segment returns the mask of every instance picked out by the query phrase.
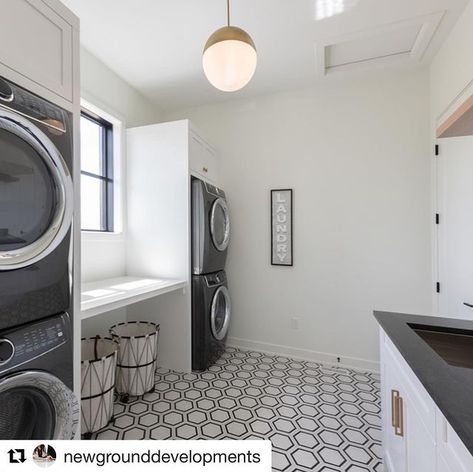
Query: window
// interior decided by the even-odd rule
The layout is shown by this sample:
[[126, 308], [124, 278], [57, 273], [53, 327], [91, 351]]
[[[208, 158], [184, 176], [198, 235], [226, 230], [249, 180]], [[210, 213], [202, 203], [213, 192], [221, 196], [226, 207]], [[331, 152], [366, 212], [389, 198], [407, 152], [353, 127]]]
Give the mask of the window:
[[81, 133], [81, 230], [86, 231], [113, 232], [114, 227], [113, 189], [114, 185], [113, 176], [113, 125], [102, 118], [87, 111], [82, 111], [80, 123]]

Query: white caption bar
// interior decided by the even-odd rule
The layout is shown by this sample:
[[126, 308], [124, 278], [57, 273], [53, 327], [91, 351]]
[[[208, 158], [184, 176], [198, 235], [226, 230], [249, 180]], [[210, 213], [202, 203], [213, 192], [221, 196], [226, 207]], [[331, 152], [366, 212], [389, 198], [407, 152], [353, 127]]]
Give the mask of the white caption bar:
[[72, 470], [89, 471], [142, 471], [151, 470], [189, 472], [198, 471], [217, 472], [271, 472], [271, 442], [246, 440], [238, 441], [227, 440], [217, 441], [169, 441], [0, 441], [0, 471], [34, 472], [47, 467], [51, 472]]

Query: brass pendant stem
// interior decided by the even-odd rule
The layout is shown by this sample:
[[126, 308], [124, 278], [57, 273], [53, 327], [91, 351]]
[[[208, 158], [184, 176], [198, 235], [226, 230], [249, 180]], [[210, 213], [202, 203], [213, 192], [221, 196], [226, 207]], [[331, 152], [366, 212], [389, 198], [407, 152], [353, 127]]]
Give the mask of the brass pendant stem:
[[227, 0], [227, 26], [230, 26], [230, 0]]

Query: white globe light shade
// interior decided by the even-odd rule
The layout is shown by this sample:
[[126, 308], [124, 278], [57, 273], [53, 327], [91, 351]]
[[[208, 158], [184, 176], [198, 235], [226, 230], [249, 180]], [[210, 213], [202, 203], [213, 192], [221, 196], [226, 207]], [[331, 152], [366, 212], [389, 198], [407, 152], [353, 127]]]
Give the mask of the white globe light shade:
[[231, 26], [227, 26], [216, 31], [209, 39], [204, 49], [203, 60], [203, 66], [206, 77], [213, 86], [222, 91], [227, 92], [233, 92], [241, 89], [247, 85], [253, 76], [255, 72], [257, 64], [257, 55], [255, 46], [250, 36], [244, 31], [239, 28]]

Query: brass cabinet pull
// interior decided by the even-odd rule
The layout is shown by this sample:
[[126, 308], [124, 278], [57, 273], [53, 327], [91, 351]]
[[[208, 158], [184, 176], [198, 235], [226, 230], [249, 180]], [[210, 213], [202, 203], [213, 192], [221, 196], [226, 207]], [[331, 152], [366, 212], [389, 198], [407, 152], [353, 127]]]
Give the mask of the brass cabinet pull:
[[392, 390], [391, 395], [392, 419], [392, 425], [395, 431], [395, 435], [402, 437], [404, 436], [404, 429], [403, 406], [403, 399], [400, 395], [399, 391], [395, 390]]
[[397, 426], [397, 402], [396, 400], [399, 395], [399, 392], [395, 390], [392, 390], [391, 395], [391, 405], [392, 421], [392, 425], [395, 429]]
[[397, 402], [397, 413], [398, 415], [397, 426], [395, 429], [395, 433], [397, 436], [404, 437], [404, 425], [403, 404], [403, 398], [399, 395], [396, 400]]

